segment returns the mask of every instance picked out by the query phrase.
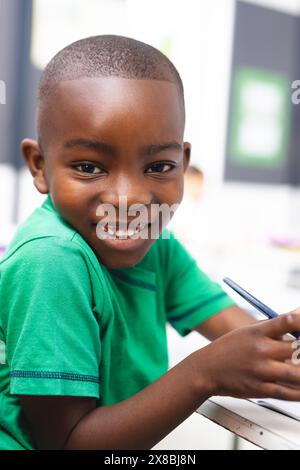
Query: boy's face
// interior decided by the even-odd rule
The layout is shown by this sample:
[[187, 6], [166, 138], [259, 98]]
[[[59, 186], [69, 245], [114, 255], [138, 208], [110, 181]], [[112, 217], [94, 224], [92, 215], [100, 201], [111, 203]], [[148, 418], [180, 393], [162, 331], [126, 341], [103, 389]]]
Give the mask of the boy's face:
[[[41, 145], [28, 139], [22, 142], [23, 153], [34, 179], [34, 184], [41, 193], [50, 193], [54, 205], [62, 217], [81, 234], [100, 260], [109, 268], [133, 267], [144, 257], [154, 241], [150, 234], [150, 226], [145, 228], [150, 237], [134, 239], [100, 239], [96, 232], [96, 224], [102, 218], [95, 214], [100, 204], [112, 204], [117, 211], [117, 229], [121, 227], [123, 219], [119, 221], [120, 207], [120, 197], [126, 196], [128, 209], [132, 204], [142, 204], [150, 217], [152, 204], [166, 204], [170, 206], [181, 202], [183, 191], [183, 176], [189, 160], [190, 144], [183, 142], [184, 120], [183, 105], [176, 86], [172, 83], [164, 81], [128, 79], [111, 77], [107, 78], [87, 78], [62, 82], [48, 100], [43, 102], [40, 114]], [[135, 218], [131, 214], [127, 220], [128, 224]]]

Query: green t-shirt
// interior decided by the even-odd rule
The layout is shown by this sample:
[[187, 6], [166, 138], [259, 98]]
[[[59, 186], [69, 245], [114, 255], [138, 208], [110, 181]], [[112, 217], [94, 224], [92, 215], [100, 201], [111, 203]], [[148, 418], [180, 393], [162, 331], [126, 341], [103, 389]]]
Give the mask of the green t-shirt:
[[108, 269], [100, 262], [91, 248], [79, 234], [63, 220], [54, 207], [48, 195], [41, 207], [37, 208], [20, 227], [0, 263], [0, 449], [36, 449], [35, 445], [20, 405], [19, 395], [62, 395], [96, 397], [98, 406], [114, 404], [133, 395], [160, 377], [168, 368], [166, 325], [167, 321], [182, 335], [186, 335], [189, 331], [218, 311], [233, 305], [233, 301], [226, 295], [219, 285], [211, 281], [198, 267], [195, 261], [172, 234], [169, 239], [160, 238], [156, 240], [144, 258], [135, 267], [123, 269]]

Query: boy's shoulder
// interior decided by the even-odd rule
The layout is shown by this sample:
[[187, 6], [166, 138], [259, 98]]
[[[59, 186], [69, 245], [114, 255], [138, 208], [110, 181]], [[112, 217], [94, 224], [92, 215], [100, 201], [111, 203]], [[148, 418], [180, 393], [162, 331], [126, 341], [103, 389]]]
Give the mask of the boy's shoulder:
[[48, 195], [42, 205], [36, 209], [32, 213], [18, 228], [5, 253], [0, 262], [0, 266], [5, 266], [10, 261], [15, 262], [19, 258], [25, 262], [27, 257], [34, 258], [38, 258], [42, 257], [46, 259], [52, 257], [59, 256], [60, 252], [66, 256], [70, 253], [80, 252], [92, 258], [95, 257], [92, 251], [75, 229], [66, 223], [57, 211], [54, 206], [49, 195]]

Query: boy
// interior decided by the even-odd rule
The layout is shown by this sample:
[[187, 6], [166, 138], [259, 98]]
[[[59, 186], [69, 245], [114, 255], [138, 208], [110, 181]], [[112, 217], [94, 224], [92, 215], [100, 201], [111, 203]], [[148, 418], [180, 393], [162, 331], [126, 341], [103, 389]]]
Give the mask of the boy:
[[[253, 323], [246, 313], [236, 307], [218, 285], [210, 281], [173, 236], [162, 237], [163, 223], [157, 219], [137, 226], [133, 236], [121, 212], [120, 199], [126, 197], [128, 207], [138, 204], [148, 216], [153, 205], [173, 206], [182, 200], [183, 176], [189, 161], [191, 145], [183, 141], [184, 121], [183, 87], [178, 72], [165, 56], [151, 47], [135, 40], [116, 36], [97, 36], [76, 42], [58, 53], [46, 67], [40, 82], [38, 105], [38, 142], [26, 138], [22, 143], [22, 150], [38, 191], [47, 195], [45, 202], [20, 226], [0, 265], [0, 285], [1, 339], [6, 345], [5, 361], [0, 365], [1, 391], [0, 446], [4, 449], [128, 449], [151, 448], [192, 413], [211, 395], [274, 397], [300, 401], [300, 369], [286, 362], [293, 352], [290, 342], [281, 340], [282, 334], [300, 329], [300, 316], [288, 314], [274, 320]], [[168, 371], [165, 325], [168, 320], [183, 336], [194, 328], [215, 342], [191, 355]], [[115, 208], [117, 221], [110, 220], [101, 226], [104, 216], [97, 208], [102, 205]], [[155, 222], [161, 235], [155, 239], [148, 236]]]

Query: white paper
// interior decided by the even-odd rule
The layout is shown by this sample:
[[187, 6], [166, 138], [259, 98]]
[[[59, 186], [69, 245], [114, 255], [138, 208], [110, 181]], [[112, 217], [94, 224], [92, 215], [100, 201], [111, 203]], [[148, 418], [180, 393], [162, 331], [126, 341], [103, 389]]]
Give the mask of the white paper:
[[269, 398], [271, 399], [252, 399], [250, 400], [262, 406], [278, 411], [299, 421], [300, 421], [300, 402], [296, 402], [274, 399]]

